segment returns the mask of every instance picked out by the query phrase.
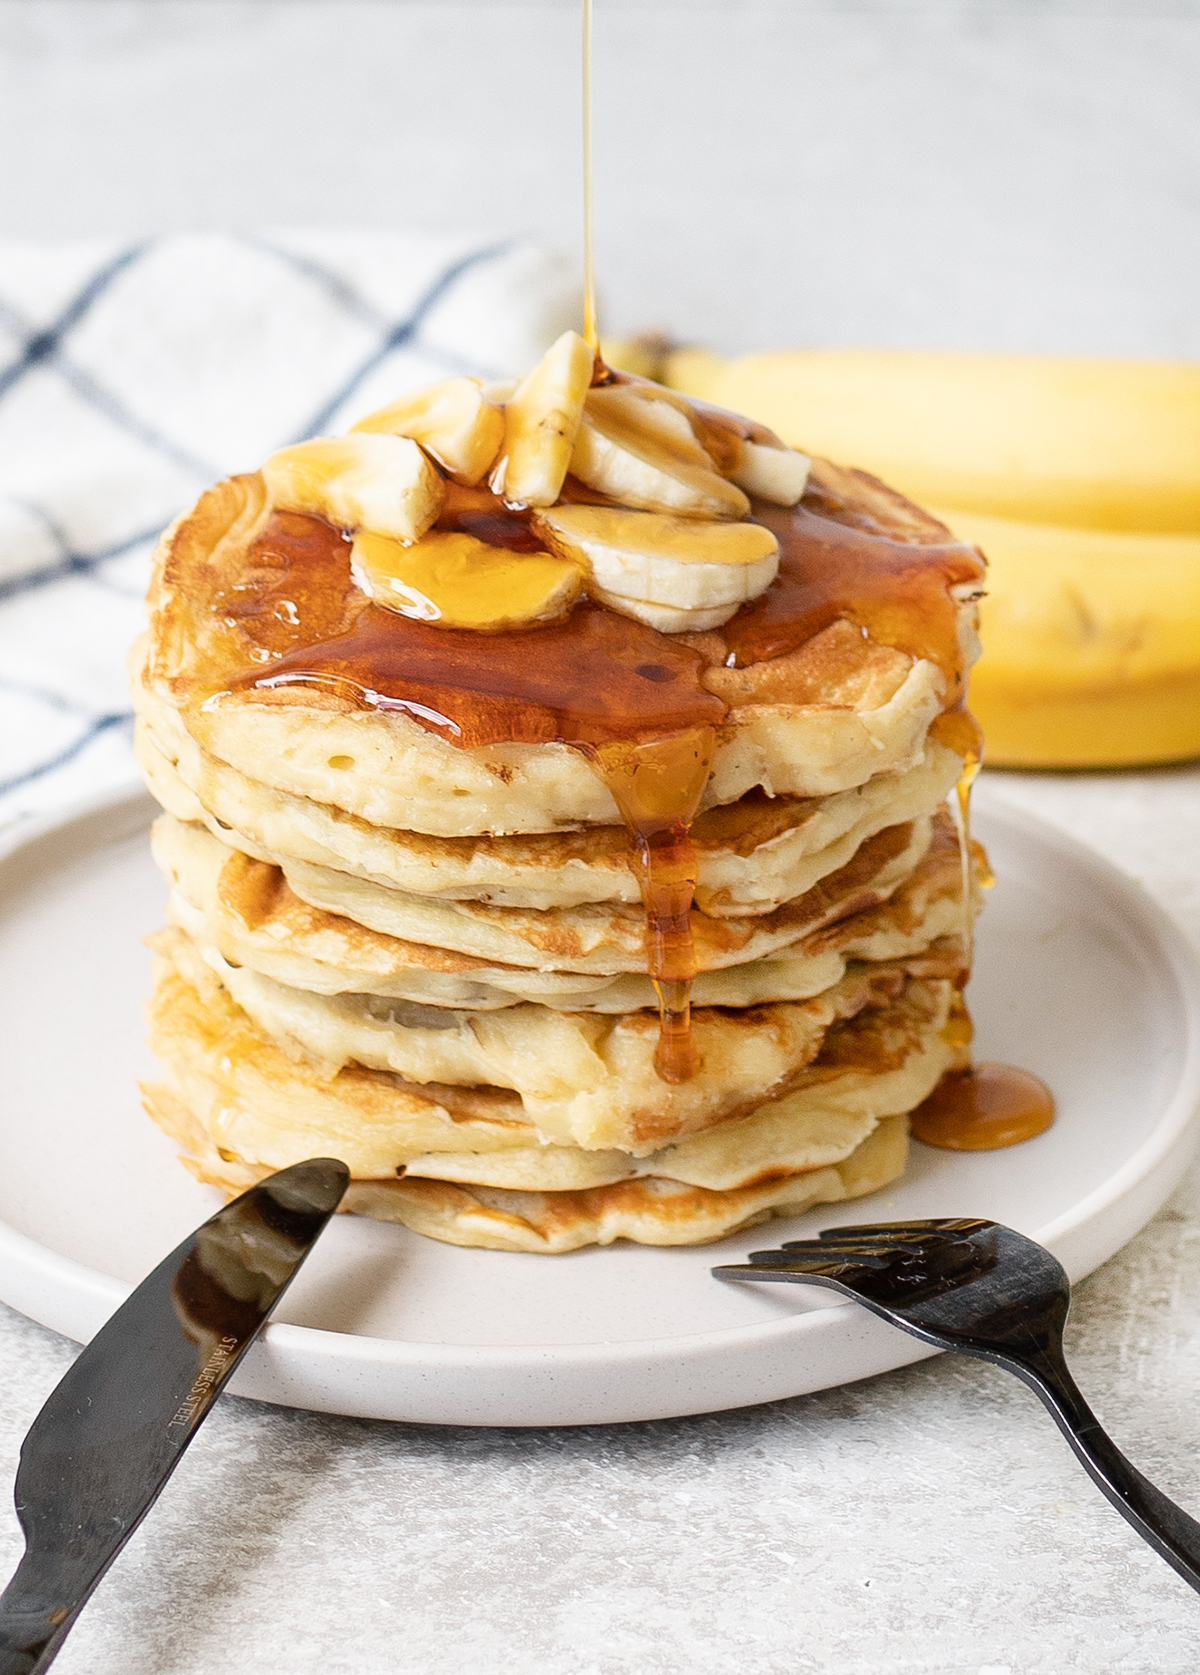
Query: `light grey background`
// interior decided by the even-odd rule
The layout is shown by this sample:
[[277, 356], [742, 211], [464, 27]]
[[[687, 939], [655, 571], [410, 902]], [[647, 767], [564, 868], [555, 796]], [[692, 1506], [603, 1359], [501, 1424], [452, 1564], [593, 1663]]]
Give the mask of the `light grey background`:
[[[617, 333], [654, 326], [734, 352], [793, 343], [873, 343], [1200, 358], [1200, 8], [1195, 3], [989, 4], [810, 3], [657, 5], [598, 0], [596, 15], [597, 238], [606, 328]], [[48, 236], [221, 226], [370, 224], [531, 233], [574, 249], [579, 231], [578, 20], [575, 4], [410, 4], [395, 0], [0, 0], [0, 236]]]

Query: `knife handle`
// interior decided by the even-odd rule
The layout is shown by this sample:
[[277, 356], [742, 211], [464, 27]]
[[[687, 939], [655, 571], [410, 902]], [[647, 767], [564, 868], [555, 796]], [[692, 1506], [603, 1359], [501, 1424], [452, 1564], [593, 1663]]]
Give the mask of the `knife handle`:
[[0, 1675], [37, 1675], [50, 1667], [82, 1605], [63, 1605], [51, 1577], [39, 1571], [39, 1566], [26, 1553], [0, 1597]]
[[65, 1614], [57, 1624], [49, 1622], [45, 1610], [22, 1611], [8, 1608], [0, 1596], [0, 1675], [36, 1675], [49, 1666], [73, 1618]]

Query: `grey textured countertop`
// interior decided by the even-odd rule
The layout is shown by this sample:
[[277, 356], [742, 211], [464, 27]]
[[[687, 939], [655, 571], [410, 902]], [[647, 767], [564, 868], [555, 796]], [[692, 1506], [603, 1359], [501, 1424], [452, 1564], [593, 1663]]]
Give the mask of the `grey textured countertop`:
[[[153, 1513], [96, 1595], [56, 1665], [66, 1675], [325, 1675], [328, 1671], [552, 1675], [794, 1675], [813, 1669], [832, 1675], [1190, 1675], [1200, 1660], [1200, 1600], [1134, 1536], [1087, 1481], [1031, 1393], [999, 1370], [942, 1357], [851, 1387], [753, 1409], [671, 1422], [544, 1432], [431, 1429], [326, 1417], [223, 1398]], [[1194, 1169], [1168, 1206], [1124, 1251], [1079, 1287], [1067, 1344], [1073, 1367], [1102, 1419], [1143, 1470], [1194, 1511], [1200, 1510], [1200, 1169]], [[1008, 796], [1090, 842], [1143, 881], [1200, 941], [1200, 767], [1136, 774], [1002, 778]], [[73, 1351], [62, 1339], [0, 1309], [0, 1481], [11, 1481], [21, 1437]], [[14, 1563], [20, 1547], [14, 1515], [0, 1507], [0, 1569]]]

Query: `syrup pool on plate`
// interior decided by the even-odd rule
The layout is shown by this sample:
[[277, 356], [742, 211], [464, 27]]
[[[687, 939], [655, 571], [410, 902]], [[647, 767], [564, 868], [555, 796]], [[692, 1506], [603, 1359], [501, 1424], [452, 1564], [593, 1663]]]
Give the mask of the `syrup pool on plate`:
[[970, 1151], [1001, 1149], [1038, 1136], [1054, 1122], [1055, 1100], [1044, 1082], [1030, 1072], [1007, 1064], [988, 1062], [948, 1072], [911, 1117], [913, 1138], [939, 1149]]

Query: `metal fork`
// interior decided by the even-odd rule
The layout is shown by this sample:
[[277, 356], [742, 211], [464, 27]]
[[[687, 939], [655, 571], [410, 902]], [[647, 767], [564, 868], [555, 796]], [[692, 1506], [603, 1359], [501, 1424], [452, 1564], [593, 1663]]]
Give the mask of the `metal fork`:
[[942, 1219], [840, 1227], [826, 1230], [815, 1240], [789, 1241], [780, 1249], [752, 1253], [747, 1264], [722, 1265], [711, 1270], [720, 1280], [816, 1283], [858, 1301], [889, 1323], [936, 1347], [994, 1362], [1019, 1376], [1043, 1401], [1091, 1478], [1136, 1531], [1194, 1588], [1200, 1591], [1200, 1525], [1137, 1471], [1100, 1426], [1067, 1369], [1061, 1335], [1070, 1303], [1070, 1285], [1062, 1266], [1042, 1246], [998, 1223], [976, 1219]]

